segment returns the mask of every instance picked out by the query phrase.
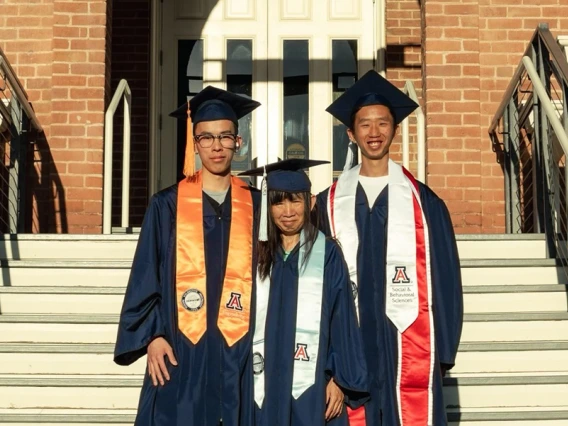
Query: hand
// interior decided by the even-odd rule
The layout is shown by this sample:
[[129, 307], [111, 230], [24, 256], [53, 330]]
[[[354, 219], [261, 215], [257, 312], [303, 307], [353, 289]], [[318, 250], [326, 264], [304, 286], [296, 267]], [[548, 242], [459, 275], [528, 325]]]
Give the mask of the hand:
[[148, 371], [154, 386], [158, 386], [158, 381], [162, 387], [165, 383], [165, 380], [169, 381], [170, 377], [165, 362], [164, 357], [167, 356], [169, 361], [172, 365], [177, 366], [177, 362], [174, 356], [172, 347], [169, 344], [163, 337], [156, 337], [148, 346], [147, 352], [148, 356]]
[[341, 389], [337, 386], [332, 378], [328, 383], [326, 390], [326, 409], [325, 418], [327, 422], [334, 418], [338, 417], [341, 413], [343, 409], [344, 399], [344, 394]]

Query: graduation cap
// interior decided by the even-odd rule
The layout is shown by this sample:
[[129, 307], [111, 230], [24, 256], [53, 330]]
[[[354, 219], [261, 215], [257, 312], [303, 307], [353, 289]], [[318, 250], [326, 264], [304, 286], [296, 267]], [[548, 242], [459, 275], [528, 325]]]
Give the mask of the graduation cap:
[[354, 112], [365, 106], [376, 105], [383, 105], [389, 108], [393, 116], [395, 124], [399, 124], [418, 107], [418, 104], [405, 94], [399, 89], [375, 71], [372, 70], [368, 72], [329, 106], [326, 111], [343, 123], [349, 128], [352, 126], [351, 120]]
[[274, 190], [294, 193], [299, 192], [309, 192], [311, 189], [311, 183], [307, 175], [303, 170], [314, 166], [331, 163], [328, 161], [304, 159], [287, 159], [239, 173], [239, 176], [263, 176], [262, 186], [261, 184], [262, 195], [259, 237], [259, 241], [267, 241], [267, 224], [268, 208], [267, 193]]
[[181, 105], [174, 111], [169, 114], [171, 117], [187, 120], [187, 141], [184, 168], [184, 176], [192, 176], [195, 172], [195, 156], [193, 146], [193, 125], [205, 121], [230, 120], [237, 126], [238, 120], [251, 112], [261, 104], [242, 95], [236, 94], [211, 86], [207, 86], [189, 101]]

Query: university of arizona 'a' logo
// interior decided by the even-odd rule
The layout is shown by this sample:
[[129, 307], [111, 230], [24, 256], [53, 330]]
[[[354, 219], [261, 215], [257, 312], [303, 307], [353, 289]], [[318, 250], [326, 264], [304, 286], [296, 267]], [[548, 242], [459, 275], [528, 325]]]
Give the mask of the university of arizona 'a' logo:
[[392, 283], [399, 284], [405, 284], [410, 283], [410, 280], [407, 275], [405, 266], [396, 266], [395, 269], [395, 274], [393, 280], [392, 278]]
[[226, 306], [229, 309], [237, 310], [241, 311], [243, 310], [241, 302], [241, 293], [231, 292], [230, 299]]
[[308, 345], [306, 344], [298, 343], [296, 346], [295, 354], [294, 356], [294, 360], [303, 361], [309, 362], [310, 360], [307, 349]]

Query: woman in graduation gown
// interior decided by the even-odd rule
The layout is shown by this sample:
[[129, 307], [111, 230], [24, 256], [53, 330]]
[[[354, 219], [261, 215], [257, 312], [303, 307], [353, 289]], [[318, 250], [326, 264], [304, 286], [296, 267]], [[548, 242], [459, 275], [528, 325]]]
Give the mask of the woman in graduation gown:
[[[267, 194], [260, 220], [258, 264], [256, 291], [255, 329], [252, 348], [253, 362], [255, 411], [255, 426], [316, 426], [326, 424], [326, 387], [331, 380], [345, 393], [347, 403], [354, 407], [363, 403], [366, 397], [366, 371], [361, 339], [358, 329], [348, 272], [338, 245], [333, 241], [328, 239], [309, 222], [311, 182], [301, 168], [324, 163], [305, 160], [286, 160], [242, 174], [249, 175], [262, 175], [264, 170], [269, 174], [263, 183], [263, 194]], [[347, 425], [346, 411], [341, 409], [341, 414], [328, 423], [336, 425]]]
[[[129, 365], [148, 353], [148, 365], [141, 393], [135, 426], [250, 426], [252, 422], [252, 405], [251, 378], [246, 374], [251, 364], [251, 305], [253, 282], [253, 229], [254, 207], [258, 198], [244, 182], [230, 174], [231, 159], [239, 146], [238, 119], [256, 108], [259, 104], [243, 97], [209, 86], [174, 113], [188, 119], [188, 134], [185, 179], [153, 196], [144, 219], [120, 318], [114, 360], [121, 365]], [[199, 172], [192, 171], [194, 148], [198, 150], [203, 166]]]

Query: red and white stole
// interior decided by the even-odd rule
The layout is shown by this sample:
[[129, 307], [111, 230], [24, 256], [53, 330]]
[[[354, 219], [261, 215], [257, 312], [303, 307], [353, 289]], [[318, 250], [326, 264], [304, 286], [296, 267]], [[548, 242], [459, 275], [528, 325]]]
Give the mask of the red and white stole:
[[[432, 394], [435, 353], [435, 341], [432, 308], [431, 276], [428, 226], [423, 211], [417, 182], [408, 171], [393, 161], [389, 161], [387, 248], [386, 264], [385, 313], [398, 331], [398, 354], [396, 390], [398, 398], [398, 409], [401, 426], [432, 426]], [[355, 219], [355, 201], [360, 169], [360, 164], [342, 174], [329, 190], [328, 201], [328, 217], [332, 235], [340, 241], [354, 287], [367, 284], [358, 283], [357, 260], [359, 236]], [[372, 257], [373, 253], [361, 253]]]

